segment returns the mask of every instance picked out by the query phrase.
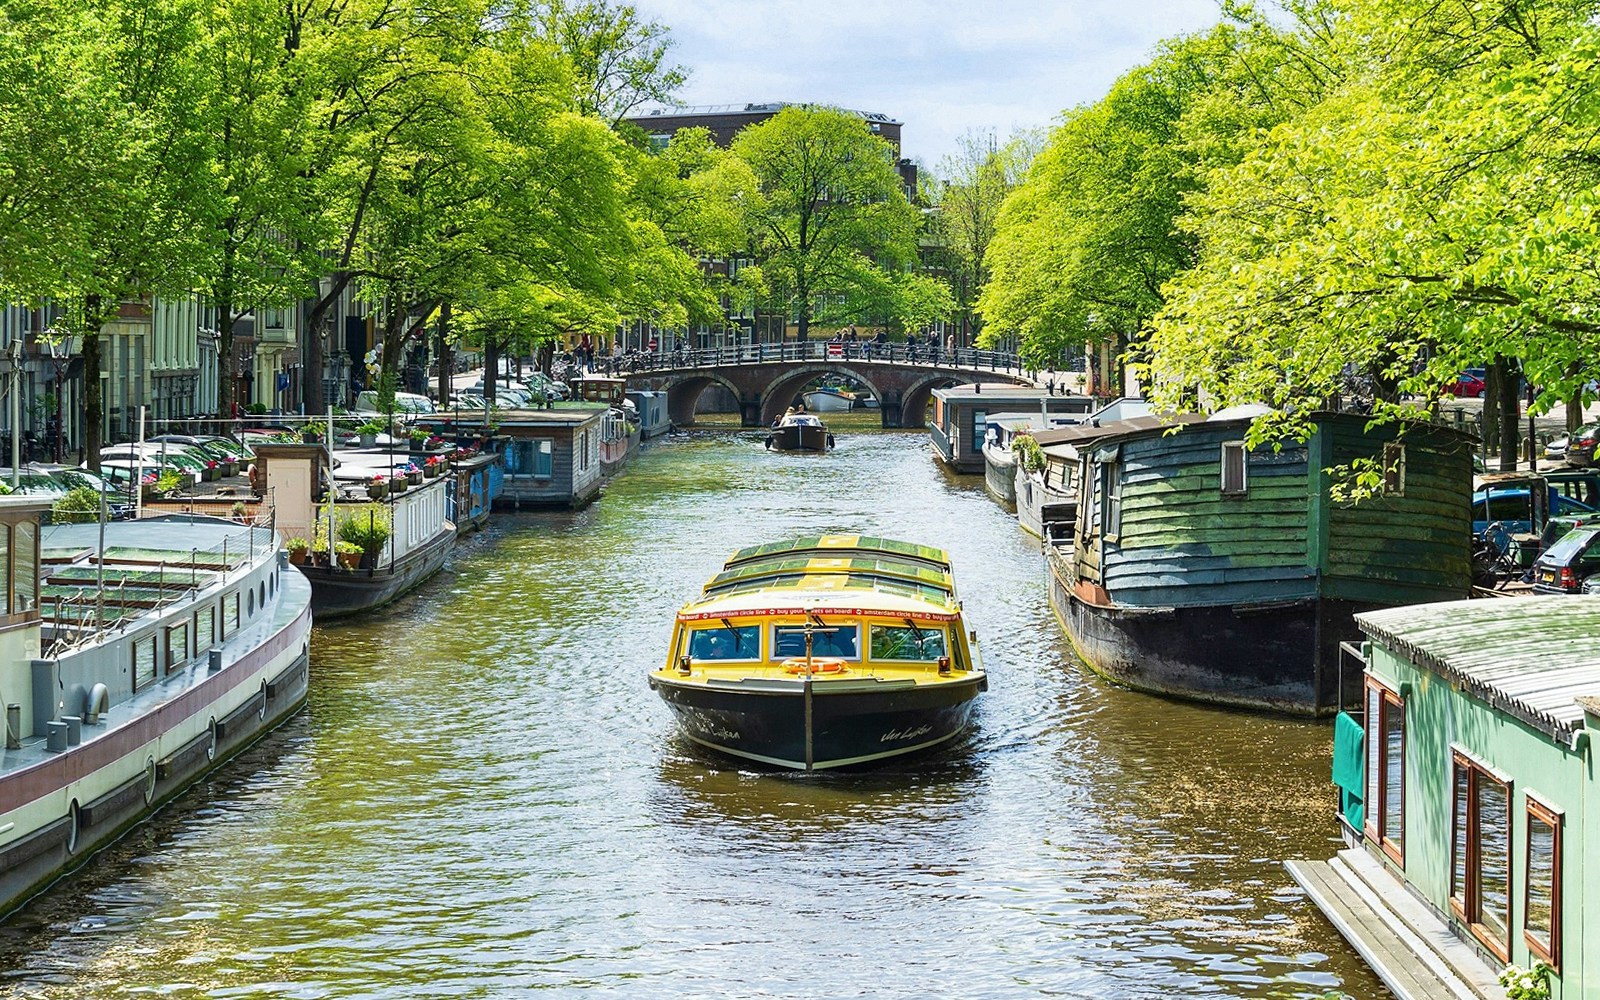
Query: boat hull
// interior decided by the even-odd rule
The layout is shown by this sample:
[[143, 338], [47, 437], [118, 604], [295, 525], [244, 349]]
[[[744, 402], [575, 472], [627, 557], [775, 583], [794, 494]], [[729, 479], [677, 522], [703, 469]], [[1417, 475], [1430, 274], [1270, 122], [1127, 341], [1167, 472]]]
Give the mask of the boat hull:
[[0, 802], [51, 802], [60, 809], [42, 822], [30, 822], [27, 833], [0, 844], [0, 917], [5, 915], [86, 861], [196, 781], [290, 718], [306, 703], [310, 614], [305, 612], [271, 639], [156, 711], [71, 749], [46, 763], [9, 775], [0, 785]]
[[854, 402], [852, 398], [839, 393], [823, 390], [813, 390], [803, 394], [803, 398], [806, 408], [813, 412], [846, 412], [853, 408]]
[[1003, 507], [1009, 510], [1016, 510], [1016, 463], [1014, 457], [1007, 452], [1002, 452], [998, 447], [987, 444], [983, 448], [986, 491]]
[[457, 535], [455, 527], [446, 522], [445, 528], [423, 545], [406, 554], [391, 567], [360, 569], [302, 566], [301, 570], [312, 584], [312, 607], [319, 620], [341, 617], [377, 608], [393, 601], [423, 583], [440, 569], [454, 546]]
[[717, 686], [652, 678], [651, 684], [674, 712], [682, 732], [691, 741], [723, 754], [768, 765], [799, 770], [818, 770], [866, 764], [932, 749], [960, 735], [968, 725], [975, 697], [986, 684], [980, 673], [967, 679], [937, 684], [890, 686], [867, 680], [757, 681]]
[[798, 425], [790, 425], [773, 428], [766, 439], [768, 448], [779, 451], [800, 451], [825, 452], [832, 446], [832, 436], [825, 427]]
[[1337, 712], [1342, 681], [1345, 703], [1360, 703], [1361, 668], [1357, 664], [1340, 674], [1338, 642], [1359, 640], [1351, 615], [1377, 606], [1322, 597], [1260, 604], [1147, 608], [1097, 603], [1070, 589], [1053, 570], [1049, 590], [1050, 603], [1083, 661], [1097, 673], [1126, 686], [1153, 693], [1234, 706], [1316, 716]]

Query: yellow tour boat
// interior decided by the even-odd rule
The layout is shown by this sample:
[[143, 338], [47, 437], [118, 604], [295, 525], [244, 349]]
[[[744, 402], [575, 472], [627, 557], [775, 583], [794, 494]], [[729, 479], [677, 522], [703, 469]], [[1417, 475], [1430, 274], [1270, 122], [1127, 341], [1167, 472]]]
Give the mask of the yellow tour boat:
[[774, 766], [808, 770], [863, 764], [928, 749], [952, 740], [967, 728], [975, 696], [988, 687], [973, 635], [966, 630], [945, 551], [908, 542], [852, 534], [805, 537], [741, 549], [677, 616], [665, 665], [649, 674], [649, 684], [668, 703], [688, 739], [721, 753]]

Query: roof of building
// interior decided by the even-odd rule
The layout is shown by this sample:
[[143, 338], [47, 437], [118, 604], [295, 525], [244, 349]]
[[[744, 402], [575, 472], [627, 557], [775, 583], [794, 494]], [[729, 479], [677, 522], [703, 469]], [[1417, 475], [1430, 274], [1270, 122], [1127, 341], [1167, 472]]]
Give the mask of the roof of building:
[[[718, 116], [745, 114], [775, 114], [787, 107], [794, 106], [807, 108], [823, 106], [806, 102], [775, 101], [732, 104], [651, 108], [629, 116], [629, 120], [639, 122], [654, 117], [664, 118]], [[844, 113], [857, 115], [867, 121], [884, 124], [903, 125], [904, 123], [887, 115], [877, 112], [868, 112], [839, 108]]]
[[1184, 424], [1205, 422], [1205, 415], [1187, 414], [1153, 414], [1134, 417], [1123, 420], [1104, 422], [1088, 422], [1052, 430], [1038, 432], [1034, 434], [1035, 441], [1043, 447], [1065, 444], [1077, 444], [1100, 438], [1135, 432], [1179, 426]]
[[1600, 695], [1600, 597], [1546, 596], [1496, 599], [1482, 599], [1398, 607], [1356, 615], [1357, 624], [1374, 640], [1417, 665], [1439, 674], [1475, 697], [1554, 736], [1563, 736], [1583, 726], [1583, 708], [1578, 699]]

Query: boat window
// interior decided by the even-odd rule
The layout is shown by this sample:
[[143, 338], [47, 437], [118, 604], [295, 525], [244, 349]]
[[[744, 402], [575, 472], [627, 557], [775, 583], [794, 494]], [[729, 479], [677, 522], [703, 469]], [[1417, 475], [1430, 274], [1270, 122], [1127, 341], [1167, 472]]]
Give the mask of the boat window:
[[197, 649], [208, 648], [216, 641], [215, 628], [215, 606], [209, 605], [197, 610], [195, 616], [195, 639]]
[[730, 627], [723, 626], [693, 630], [691, 636], [689, 653], [693, 660], [755, 660], [760, 658], [760, 625]]
[[222, 600], [222, 633], [224, 637], [231, 635], [239, 628], [240, 620], [240, 596], [238, 590], [224, 596]]
[[189, 634], [189, 622], [185, 622], [169, 627], [166, 632], [166, 664], [168, 673], [182, 666], [189, 658], [188, 638]]
[[876, 660], [935, 661], [947, 654], [945, 631], [940, 628], [873, 625], [870, 630], [870, 647], [871, 657]]
[[1221, 443], [1221, 494], [1226, 495], [1244, 495], [1247, 491], [1247, 466], [1245, 445], [1243, 441]]
[[1460, 897], [1452, 900], [1456, 912], [1481, 942], [1503, 961], [1509, 960], [1509, 942], [1511, 875], [1511, 785], [1459, 750], [1452, 753], [1455, 777], [1453, 813], [1464, 827], [1455, 840], [1464, 846], [1464, 885], [1460, 886]]
[[[836, 625], [829, 623], [824, 627], [835, 630], [830, 632], [814, 631], [812, 638], [812, 656], [858, 659], [858, 627], [854, 625]], [[799, 626], [774, 626], [774, 647], [773, 660], [806, 656], [805, 629]]]
[[132, 649], [133, 653], [133, 681], [132, 686], [135, 692], [156, 679], [156, 637], [152, 634], [134, 641]]
[[37, 540], [37, 526], [31, 522], [21, 522], [16, 525], [14, 531], [14, 562], [13, 611], [19, 613], [33, 610], [37, 607], [38, 585]]
[[1399, 865], [1404, 866], [1404, 807], [1405, 705], [1399, 696], [1370, 678], [1366, 692], [1367, 747], [1366, 800], [1369, 805], [1366, 820], [1366, 833]]
[[1561, 897], [1560, 875], [1561, 859], [1561, 814], [1529, 796], [1527, 800], [1526, 890], [1524, 904], [1524, 938], [1534, 956], [1559, 971], [1559, 949]]

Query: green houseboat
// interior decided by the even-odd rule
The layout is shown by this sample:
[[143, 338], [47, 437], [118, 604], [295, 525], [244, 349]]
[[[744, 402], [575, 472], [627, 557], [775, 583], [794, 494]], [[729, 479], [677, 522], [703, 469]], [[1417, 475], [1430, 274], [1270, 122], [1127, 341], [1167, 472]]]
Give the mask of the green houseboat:
[[[1431, 423], [1368, 428], [1364, 415], [1314, 413], [1308, 441], [1252, 450], [1245, 437], [1260, 409], [1243, 408], [1212, 415], [1151, 416], [1089, 427], [1075, 445], [1080, 455], [1077, 520], [1071, 538], [1047, 548], [1051, 602], [1083, 659], [1096, 671], [1135, 688], [1229, 704], [1316, 715], [1332, 714], [1339, 702], [1338, 642], [1358, 637], [1352, 614], [1388, 606], [1463, 598], [1469, 593], [1470, 437]], [[1361, 458], [1382, 463], [1380, 494], [1353, 504], [1332, 501], [1330, 471]]]
[[1600, 786], [1592, 734], [1600, 725], [1600, 598], [1554, 596], [1466, 601], [1391, 609], [1357, 616], [1368, 641], [1358, 651], [1364, 668], [1363, 697], [1336, 720], [1333, 775], [1341, 799], [1337, 819], [1348, 848], [1329, 861], [1290, 861], [1287, 868], [1315, 902], [1400, 997], [1505, 997], [1495, 980], [1506, 966], [1547, 967], [1550, 995], [1557, 1000], [1600, 997], [1600, 869], [1586, 863], [1600, 851]]

